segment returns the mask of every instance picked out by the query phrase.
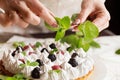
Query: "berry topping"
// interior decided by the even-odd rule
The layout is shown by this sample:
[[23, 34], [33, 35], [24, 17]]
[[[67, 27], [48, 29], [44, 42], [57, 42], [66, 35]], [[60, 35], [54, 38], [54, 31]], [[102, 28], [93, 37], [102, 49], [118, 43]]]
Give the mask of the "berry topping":
[[40, 68], [36, 67], [36, 69], [35, 67], [31, 73], [31, 77], [36, 79], [40, 78]]
[[73, 53], [71, 57], [72, 58], [74, 58], [79, 55], [77, 53]]
[[36, 53], [34, 52], [29, 52], [29, 55], [34, 54]]
[[14, 57], [16, 55], [16, 51], [13, 51], [11, 55]]
[[19, 61], [23, 62], [25, 65], [25, 63], [24, 59], [19, 59]]
[[55, 49], [56, 47], [57, 46], [53, 43], [48, 46], [52, 49]]
[[29, 46], [27, 45], [25, 46], [24, 46], [23, 50], [25, 50], [29, 48]]
[[18, 46], [16, 49], [16, 51], [18, 51], [23, 50], [21, 46]]
[[72, 67], [74, 67], [78, 66], [78, 63], [75, 59], [71, 58], [68, 63], [71, 64]]
[[52, 65], [52, 69], [55, 70], [60, 70], [62, 68], [58, 65], [54, 65], [53, 67]]
[[45, 49], [48, 53], [49, 51], [45, 48], [44, 47], [41, 51], [41, 53], [44, 52]]
[[52, 62], [56, 60], [56, 56], [53, 54], [49, 54], [48, 57]]
[[44, 64], [42, 60], [38, 59], [35, 61], [39, 63], [39, 66], [43, 66]]

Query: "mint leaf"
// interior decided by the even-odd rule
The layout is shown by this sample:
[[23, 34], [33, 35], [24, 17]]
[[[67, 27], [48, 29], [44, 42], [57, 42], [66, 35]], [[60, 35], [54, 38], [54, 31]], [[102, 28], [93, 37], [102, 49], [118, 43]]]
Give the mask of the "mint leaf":
[[91, 46], [96, 48], [100, 48], [100, 46], [97, 42], [93, 40], [94, 41], [90, 42], [90, 44]]
[[120, 49], [119, 49], [115, 51], [115, 55], [116, 54], [120, 55]]
[[60, 22], [62, 28], [67, 29], [65, 30], [69, 29], [70, 25], [70, 18], [67, 16], [66, 16], [62, 18]]
[[45, 24], [48, 29], [52, 31], [57, 31], [55, 38], [56, 42], [57, 41], [64, 37], [66, 30], [68, 30], [70, 26], [70, 18], [67, 16], [66, 16], [62, 18], [55, 17], [56, 20], [58, 24], [58, 27], [56, 28], [54, 28], [46, 23]]
[[36, 49], [37, 48], [41, 46], [43, 45], [39, 42], [36, 42], [35, 45]]
[[61, 28], [57, 31], [55, 38], [55, 41], [57, 41], [64, 37], [65, 33], [65, 30]]
[[28, 65], [31, 66], [38, 66], [40, 64], [37, 62], [32, 62]]
[[51, 26], [50, 25], [45, 22], [44, 22], [46, 27], [50, 30], [52, 31], [56, 31], [60, 28]]
[[71, 45], [76, 47], [77, 48], [79, 37], [76, 35], [70, 35], [66, 36], [63, 38], [61, 40], [62, 43], [66, 42], [67, 43]]
[[25, 57], [26, 53], [24, 50], [22, 53]]
[[54, 73], [52, 72], [60, 73], [62, 71], [60, 70], [50, 70], [49, 73]]
[[25, 45], [26, 44], [22, 41], [20, 42], [14, 42], [13, 45], [15, 48], [19, 46], [24, 47]]
[[12, 77], [0, 75], [0, 80], [30, 80], [28, 78], [24, 78], [26, 77], [21, 73], [19, 73], [17, 74]]
[[54, 72], [59, 73], [62, 71], [60, 70], [53, 70]]
[[19, 66], [22, 68], [23, 68], [27, 65], [25, 64], [20, 64]]
[[23, 74], [21, 73], [19, 73], [15, 75], [12, 77], [16, 79], [14, 80], [27, 80]]
[[7, 77], [6, 80], [17, 80], [13, 77]]
[[86, 39], [87, 40], [93, 39], [97, 37], [99, 35], [99, 31], [97, 27], [91, 22], [89, 21], [85, 21], [85, 22], [78, 26], [79, 30], [83, 32], [84, 36]]

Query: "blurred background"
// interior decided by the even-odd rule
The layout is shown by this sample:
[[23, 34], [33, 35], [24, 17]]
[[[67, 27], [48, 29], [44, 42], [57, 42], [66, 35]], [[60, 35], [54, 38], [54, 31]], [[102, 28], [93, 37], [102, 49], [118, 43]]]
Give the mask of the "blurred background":
[[107, 8], [110, 13], [111, 17], [110, 24], [108, 29], [112, 31], [114, 33], [118, 35], [120, 35], [120, 27], [119, 29], [120, 25], [120, 10], [119, 12], [120, 8], [119, 10], [120, 3], [119, 5], [119, 0], [106, 0], [106, 3], [105, 4]]

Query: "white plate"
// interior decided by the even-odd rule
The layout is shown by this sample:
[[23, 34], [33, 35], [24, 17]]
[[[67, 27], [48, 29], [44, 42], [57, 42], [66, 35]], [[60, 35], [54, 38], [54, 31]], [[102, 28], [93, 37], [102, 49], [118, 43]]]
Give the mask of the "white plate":
[[92, 74], [89, 78], [88, 80], [105, 80], [105, 79], [107, 75], [107, 69], [105, 65], [102, 61], [101, 62], [97, 56], [95, 57], [93, 57], [95, 61], [94, 70]]

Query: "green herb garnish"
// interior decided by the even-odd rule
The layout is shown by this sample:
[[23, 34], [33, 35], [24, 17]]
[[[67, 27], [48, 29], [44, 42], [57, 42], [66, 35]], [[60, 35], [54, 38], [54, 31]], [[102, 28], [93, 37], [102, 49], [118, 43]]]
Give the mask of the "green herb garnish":
[[36, 49], [37, 48], [41, 46], [43, 45], [39, 42], [36, 42], [35, 45]]
[[54, 73], [52, 72], [60, 73], [62, 71], [60, 70], [50, 70], [49, 73]]
[[24, 78], [26, 77], [21, 73], [19, 73], [17, 74], [12, 77], [4, 76], [0, 75], [0, 80], [30, 80], [28, 78]]
[[57, 31], [55, 38], [56, 42], [57, 41], [64, 37], [66, 30], [68, 30], [70, 26], [70, 18], [67, 16], [66, 16], [62, 18], [55, 17], [57, 18], [55, 18], [58, 24], [58, 27], [56, 28], [54, 28], [46, 23], [44, 24], [48, 27], [47, 28], [53, 31]]
[[[66, 42], [71, 45], [69, 51], [71, 51], [75, 49], [83, 48], [85, 52], [86, 51], [89, 51], [87, 50], [91, 47], [90, 46], [98, 48], [101, 46], [96, 42], [94, 41], [94, 37], [95, 38], [99, 35], [99, 31], [98, 29], [92, 22], [88, 21], [88, 20], [83, 23], [79, 25], [78, 26], [78, 31], [74, 34], [66, 36], [65, 37], [65, 33], [70, 27], [70, 22], [71, 22], [70, 18], [67, 16], [63, 17], [62, 19], [60, 18], [55, 18], [58, 24], [58, 26], [56, 30], [54, 31], [57, 31], [55, 38], [56, 41], [60, 40], [62, 43]], [[76, 16], [78, 15], [76, 14], [74, 14], [71, 19], [72, 19], [73, 22], [74, 21]], [[46, 26], [48, 27], [48, 24]], [[49, 26], [49, 27], [53, 27], [51, 26]]]
[[14, 42], [13, 45], [15, 48], [19, 46], [24, 47], [25, 45], [26, 44], [22, 41], [20, 42]]
[[28, 61], [24, 64], [22, 64], [18, 65], [22, 68], [24, 68], [26, 66], [39, 66], [39, 63], [37, 62], [31, 62], [27, 60]]
[[120, 55], [120, 49], [119, 49], [114, 52], [119, 55]]
[[22, 53], [25, 57], [26, 53], [24, 50]]

